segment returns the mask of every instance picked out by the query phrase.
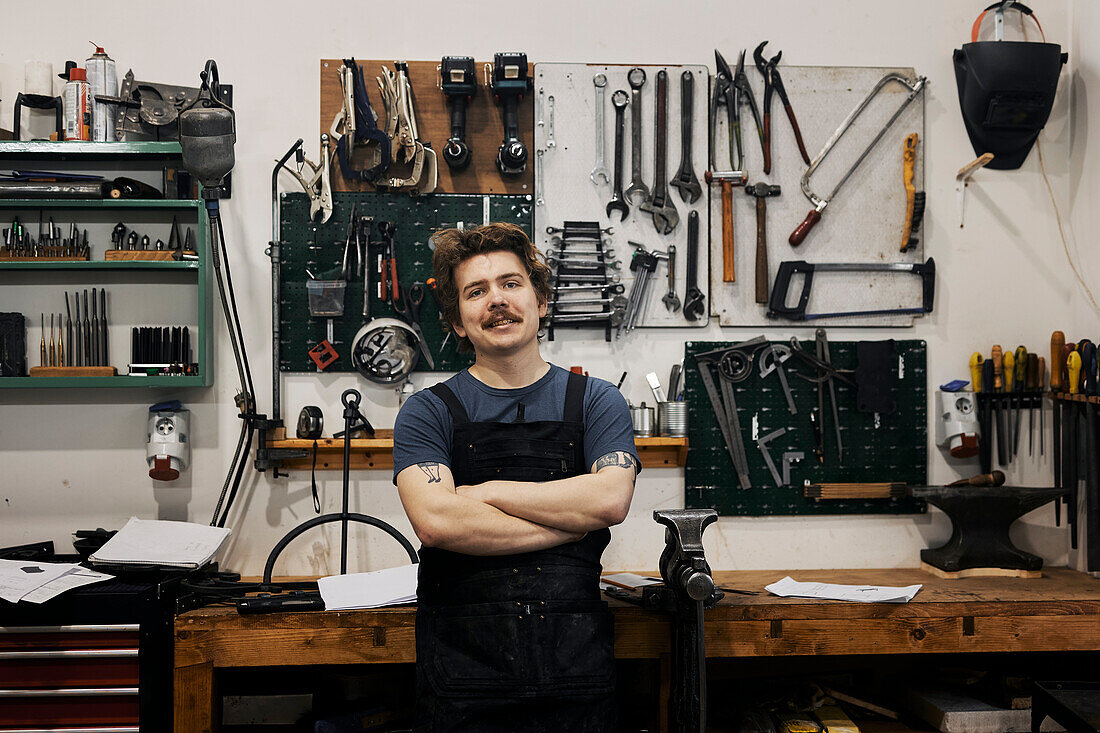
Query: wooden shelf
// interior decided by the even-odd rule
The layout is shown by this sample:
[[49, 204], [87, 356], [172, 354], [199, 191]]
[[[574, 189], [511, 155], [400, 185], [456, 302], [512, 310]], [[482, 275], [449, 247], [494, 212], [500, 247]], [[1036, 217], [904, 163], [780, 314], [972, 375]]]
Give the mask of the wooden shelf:
[[[374, 438], [353, 438], [351, 442], [351, 470], [393, 470], [393, 438], [391, 429], [378, 429]], [[635, 442], [643, 468], [682, 467], [686, 461], [688, 442], [686, 437], [655, 437], [651, 438], [636, 438]], [[306, 439], [281, 439], [267, 442], [267, 449], [285, 449], [306, 451], [306, 457], [283, 461], [283, 469], [308, 470], [312, 469], [312, 454], [314, 441]], [[317, 440], [317, 470], [343, 470], [343, 440], [329, 437]]]

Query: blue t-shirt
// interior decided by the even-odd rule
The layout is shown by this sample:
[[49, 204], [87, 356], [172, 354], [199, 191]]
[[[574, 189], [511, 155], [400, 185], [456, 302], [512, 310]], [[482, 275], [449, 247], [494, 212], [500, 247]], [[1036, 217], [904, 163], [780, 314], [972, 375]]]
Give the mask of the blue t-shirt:
[[[563, 420], [566, 389], [569, 371], [552, 364], [547, 374], [531, 385], [517, 389], [503, 389], [487, 386], [463, 369], [445, 382], [462, 404], [472, 422], [517, 422], [521, 403], [524, 422]], [[394, 426], [394, 483], [401, 470], [418, 463], [432, 461], [451, 466], [450, 450], [453, 428], [452, 416], [443, 401], [428, 389], [413, 394], [401, 408]], [[627, 451], [637, 459], [631, 420], [626, 400], [615, 386], [605, 380], [588, 377], [583, 408], [585, 468], [590, 468], [598, 458], [615, 451]]]

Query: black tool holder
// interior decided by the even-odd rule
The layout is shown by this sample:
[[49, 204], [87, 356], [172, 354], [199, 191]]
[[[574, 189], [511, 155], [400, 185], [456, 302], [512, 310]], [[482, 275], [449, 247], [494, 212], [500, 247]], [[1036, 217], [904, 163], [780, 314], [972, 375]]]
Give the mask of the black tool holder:
[[344, 443], [342, 489], [342, 505], [341, 512], [322, 515], [306, 521], [290, 531], [275, 545], [266, 562], [263, 579], [263, 586], [270, 586], [274, 565], [279, 555], [290, 543], [293, 539], [316, 526], [334, 522], [341, 522], [341, 555], [340, 574], [347, 573], [347, 539], [349, 522], [358, 522], [376, 527], [384, 531], [398, 541], [408, 554], [412, 563], [418, 563], [418, 555], [411, 543], [394, 527], [380, 519], [367, 515], [349, 512], [350, 462], [351, 437], [354, 431], [370, 424], [358, 409], [361, 401], [361, 395], [356, 389], [347, 389], [341, 397], [344, 408], [343, 414], [345, 426], [343, 433]]
[[660, 570], [664, 586], [648, 586], [643, 589], [643, 605], [646, 609], [671, 613], [671, 677], [673, 681], [668, 708], [669, 730], [685, 733], [704, 733], [706, 729], [706, 686], [704, 609], [714, 607], [725, 594], [716, 589], [702, 544], [702, 535], [706, 527], [718, 520], [717, 512], [712, 509], [654, 510], [654, 520], [666, 527], [665, 538], [666, 544], [660, 559]]
[[63, 106], [63, 99], [59, 96], [55, 97], [47, 95], [18, 93], [14, 109], [13, 134], [13, 140], [20, 141], [21, 115], [22, 107], [34, 109], [55, 111], [55, 126], [59, 141], [64, 141]]
[[998, 464], [1003, 466], [1008, 464], [1007, 452], [1008, 446], [1013, 439], [1012, 435], [1001, 435], [998, 431], [999, 422], [995, 418], [998, 413], [1005, 415], [1010, 411], [1023, 411], [1035, 408], [1042, 409], [1043, 391], [1031, 391], [995, 392], [977, 392], [978, 415], [980, 432], [979, 455], [981, 474], [991, 473], [993, 466], [993, 451], [995, 444], [995, 434], [998, 447]]

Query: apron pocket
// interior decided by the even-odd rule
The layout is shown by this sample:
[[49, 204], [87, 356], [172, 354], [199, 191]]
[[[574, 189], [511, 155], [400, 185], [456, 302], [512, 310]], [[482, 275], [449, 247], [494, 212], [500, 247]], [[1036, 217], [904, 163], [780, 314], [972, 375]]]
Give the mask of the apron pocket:
[[541, 692], [590, 696], [609, 693], [614, 689], [613, 621], [612, 615], [603, 601], [582, 602], [548, 602], [545, 611], [539, 614], [535, 637], [536, 646], [534, 657], [538, 662], [535, 674]]
[[425, 650], [430, 658], [423, 660], [423, 667], [434, 690], [439, 696], [488, 695], [494, 696], [517, 692], [533, 683], [529, 651], [534, 615], [524, 614], [524, 608], [512, 603], [491, 603], [454, 606], [435, 610], [431, 615], [428, 632], [430, 641]]

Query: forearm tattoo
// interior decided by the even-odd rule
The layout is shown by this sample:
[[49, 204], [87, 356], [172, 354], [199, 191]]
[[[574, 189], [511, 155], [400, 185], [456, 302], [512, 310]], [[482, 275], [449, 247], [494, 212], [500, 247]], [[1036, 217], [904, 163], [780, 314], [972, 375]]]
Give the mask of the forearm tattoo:
[[613, 451], [599, 458], [596, 462], [595, 470], [598, 471], [607, 466], [619, 466], [625, 468], [631, 468], [636, 476], [641, 464], [636, 457], [627, 451]]
[[429, 484], [441, 482], [441, 477], [440, 464], [437, 462], [423, 462], [416, 465], [427, 475]]

